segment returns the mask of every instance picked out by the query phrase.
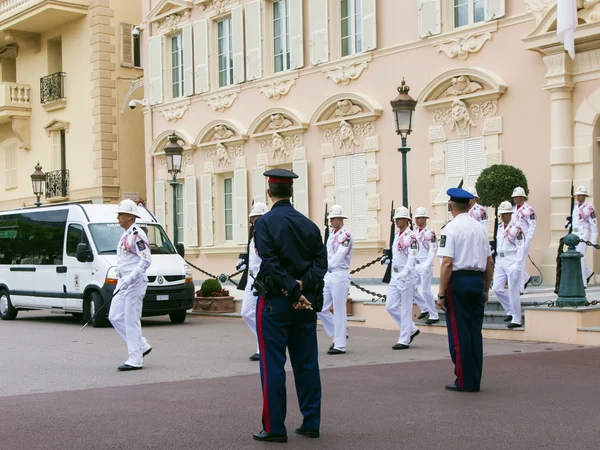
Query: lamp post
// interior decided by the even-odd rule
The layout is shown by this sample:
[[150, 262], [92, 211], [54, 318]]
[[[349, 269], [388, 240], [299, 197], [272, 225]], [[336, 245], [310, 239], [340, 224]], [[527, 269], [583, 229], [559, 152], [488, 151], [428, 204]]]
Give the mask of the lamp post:
[[406, 146], [407, 142], [407, 136], [412, 132], [412, 115], [415, 109], [417, 102], [408, 93], [410, 89], [406, 84], [403, 77], [401, 84], [397, 89], [399, 94], [395, 99], [390, 102], [395, 117], [396, 133], [401, 136], [402, 142], [402, 147], [398, 149], [402, 154], [402, 180], [403, 206], [408, 208], [408, 193], [407, 170], [407, 162], [406, 155], [411, 149]]
[[177, 195], [176, 190], [178, 185], [177, 180], [177, 175], [181, 172], [181, 167], [183, 148], [178, 144], [179, 138], [174, 131], [168, 138], [169, 141], [165, 147], [164, 152], [165, 152], [168, 171], [172, 176], [172, 181], [170, 184], [173, 188], [173, 236], [176, 247], [178, 243], [177, 208]]
[[42, 167], [40, 166], [39, 161], [35, 167], [35, 172], [30, 176], [32, 183], [33, 192], [37, 199], [35, 204], [38, 208], [41, 204], [40, 197], [44, 194], [45, 180], [45, 175], [42, 171]]

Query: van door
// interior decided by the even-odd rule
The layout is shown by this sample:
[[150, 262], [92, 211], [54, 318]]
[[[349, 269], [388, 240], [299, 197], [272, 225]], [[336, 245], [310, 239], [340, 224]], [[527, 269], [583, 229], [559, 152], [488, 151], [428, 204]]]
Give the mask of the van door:
[[83, 292], [92, 280], [93, 262], [79, 262], [77, 259], [77, 246], [81, 243], [87, 244], [91, 251], [92, 249], [84, 227], [80, 224], [76, 223], [72, 223], [68, 225], [65, 249], [65, 259], [64, 264], [66, 267], [66, 282], [67, 292], [64, 306], [65, 310], [73, 312], [82, 312]]

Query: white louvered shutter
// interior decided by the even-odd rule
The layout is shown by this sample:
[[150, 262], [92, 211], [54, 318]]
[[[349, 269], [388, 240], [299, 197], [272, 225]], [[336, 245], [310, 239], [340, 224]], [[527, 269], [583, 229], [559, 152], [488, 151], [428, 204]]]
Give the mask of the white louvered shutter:
[[485, 137], [476, 137], [476, 138], [465, 139], [465, 156], [466, 178], [463, 187], [474, 187], [477, 179], [485, 167], [486, 162], [485, 157]]
[[134, 67], [134, 48], [132, 32], [133, 30], [133, 25], [125, 23], [121, 23], [120, 26], [121, 53], [121, 65], [127, 67]]
[[200, 94], [209, 91], [209, 78], [208, 37], [207, 22], [205, 19], [195, 22], [193, 25], [194, 55], [194, 68], [195, 94]]
[[[446, 192], [449, 188], [459, 186], [460, 181], [464, 179], [465, 171], [465, 140], [446, 141], [445, 151], [446, 173], [446, 181], [436, 199], [436, 203], [445, 203], [449, 200]], [[468, 180], [464, 180], [465, 183]]]
[[253, 169], [252, 174], [252, 197], [255, 202], [261, 202], [266, 204], [266, 179], [263, 174], [265, 171], [265, 167], [260, 166]]
[[362, 0], [362, 22], [363, 44], [363, 51], [369, 51], [376, 48], [377, 40], [376, 15], [376, 0]]
[[212, 181], [212, 175], [210, 174], [200, 176], [201, 211], [201, 224], [202, 228], [201, 233], [201, 242], [202, 246], [213, 246], [213, 218]]
[[351, 231], [355, 239], [367, 239], [367, 198], [366, 161], [364, 153], [351, 156], [351, 200], [352, 206], [349, 212], [352, 226]]
[[419, 0], [419, 37], [426, 37], [439, 34], [441, 33], [441, 0]]
[[183, 66], [184, 96], [190, 96], [194, 94], [194, 75], [193, 52], [192, 29], [192, 24], [187, 24], [182, 29], [183, 60]]
[[259, 1], [255, 1], [245, 5], [245, 15], [246, 59], [246, 80], [251, 81], [262, 77], [262, 60], [261, 45], [262, 41], [261, 28], [261, 10]]
[[486, 0], [485, 7], [485, 16], [486, 14], [485, 20], [488, 21], [494, 20], [503, 17], [505, 14], [505, 0]]
[[311, 64], [315, 65], [329, 61], [328, 36], [328, 2], [321, 0], [310, 0], [310, 42]]
[[61, 157], [61, 136], [60, 131], [51, 131], [51, 152], [52, 170], [61, 170], [62, 166]]
[[[351, 213], [352, 206], [351, 197], [351, 159], [348, 155], [343, 157], [336, 157], [334, 162], [335, 178], [335, 203], [341, 206], [343, 210], [349, 217], [348, 221], [350, 226], [351, 232], [354, 232], [353, 217]], [[330, 210], [332, 205], [328, 205]]]
[[294, 161], [292, 167], [292, 171], [298, 175], [298, 178], [294, 181], [293, 194], [294, 208], [309, 218], [308, 177], [307, 160], [300, 160], [298, 161]]
[[196, 177], [193, 175], [185, 175], [184, 192], [184, 243], [186, 248], [191, 247], [198, 247], [198, 232], [197, 195]]
[[234, 172], [233, 183], [233, 192], [234, 196], [233, 211], [233, 234], [234, 242], [240, 244], [247, 243], [248, 237], [248, 224], [249, 220], [248, 215], [248, 202], [249, 204], [247, 185], [247, 172], [245, 168], [241, 169], [236, 169]]
[[14, 144], [4, 145], [5, 159], [6, 188], [12, 188], [17, 187], [17, 143], [12, 143]]
[[163, 103], [163, 71], [162, 36], [149, 37], [149, 67], [150, 89], [150, 101], [151, 105]]
[[290, 29], [290, 57], [291, 65], [290, 69], [297, 69], [303, 67], [304, 63], [303, 46], [303, 15], [302, 0], [290, 0], [290, 9], [289, 13]]
[[165, 202], [165, 181], [158, 181], [154, 183], [154, 214], [157, 220], [164, 228], [166, 227]]
[[245, 78], [244, 51], [244, 38], [243, 15], [243, 6], [238, 6], [232, 9], [232, 42], [233, 64], [233, 83], [238, 84], [244, 82]]

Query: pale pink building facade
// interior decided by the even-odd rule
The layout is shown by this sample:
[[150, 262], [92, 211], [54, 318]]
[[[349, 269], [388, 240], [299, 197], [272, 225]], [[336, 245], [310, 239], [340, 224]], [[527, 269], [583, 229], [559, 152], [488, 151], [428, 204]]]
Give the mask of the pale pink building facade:
[[[177, 194], [179, 234], [189, 261], [215, 274], [233, 272], [238, 254], [244, 252], [248, 229], [247, 215], [252, 201], [266, 201], [263, 171], [277, 166], [292, 169], [298, 174], [293, 205], [323, 228], [324, 205], [341, 204], [350, 216], [349, 225], [355, 238], [354, 267], [376, 258], [388, 244], [390, 202], [400, 205], [402, 196], [400, 143], [389, 104], [404, 77], [418, 103], [408, 144], [409, 199], [412, 209], [424, 205], [431, 215], [430, 224], [437, 233], [447, 219], [445, 190], [463, 180], [471, 187], [482, 169], [497, 162], [522, 168], [529, 180], [530, 202], [539, 217], [530, 255], [542, 269], [545, 284], [554, 282], [556, 247], [569, 211], [571, 181], [589, 186], [593, 202], [600, 194], [600, 183], [592, 183], [599, 167], [600, 61], [600, 5], [581, 2], [576, 36], [576, 58], [571, 60], [556, 39], [556, 1], [543, 0], [144, 0], [141, 32], [145, 86], [146, 186], [150, 206], [172, 234], [173, 228], [172, 190], [163, 150], [169, 134], [176, 131], [185, 149]], [[360, 273], [363, 278], [378, 278], [384, 272], [378, 264]]]

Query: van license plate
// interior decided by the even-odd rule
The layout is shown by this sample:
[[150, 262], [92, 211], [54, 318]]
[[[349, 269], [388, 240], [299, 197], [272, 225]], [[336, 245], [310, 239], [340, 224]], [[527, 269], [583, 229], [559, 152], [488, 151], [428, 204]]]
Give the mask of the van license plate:
[[162, 301], [169, 300], [169, 295], [157, 295], [156, 300], [158, 301]]

